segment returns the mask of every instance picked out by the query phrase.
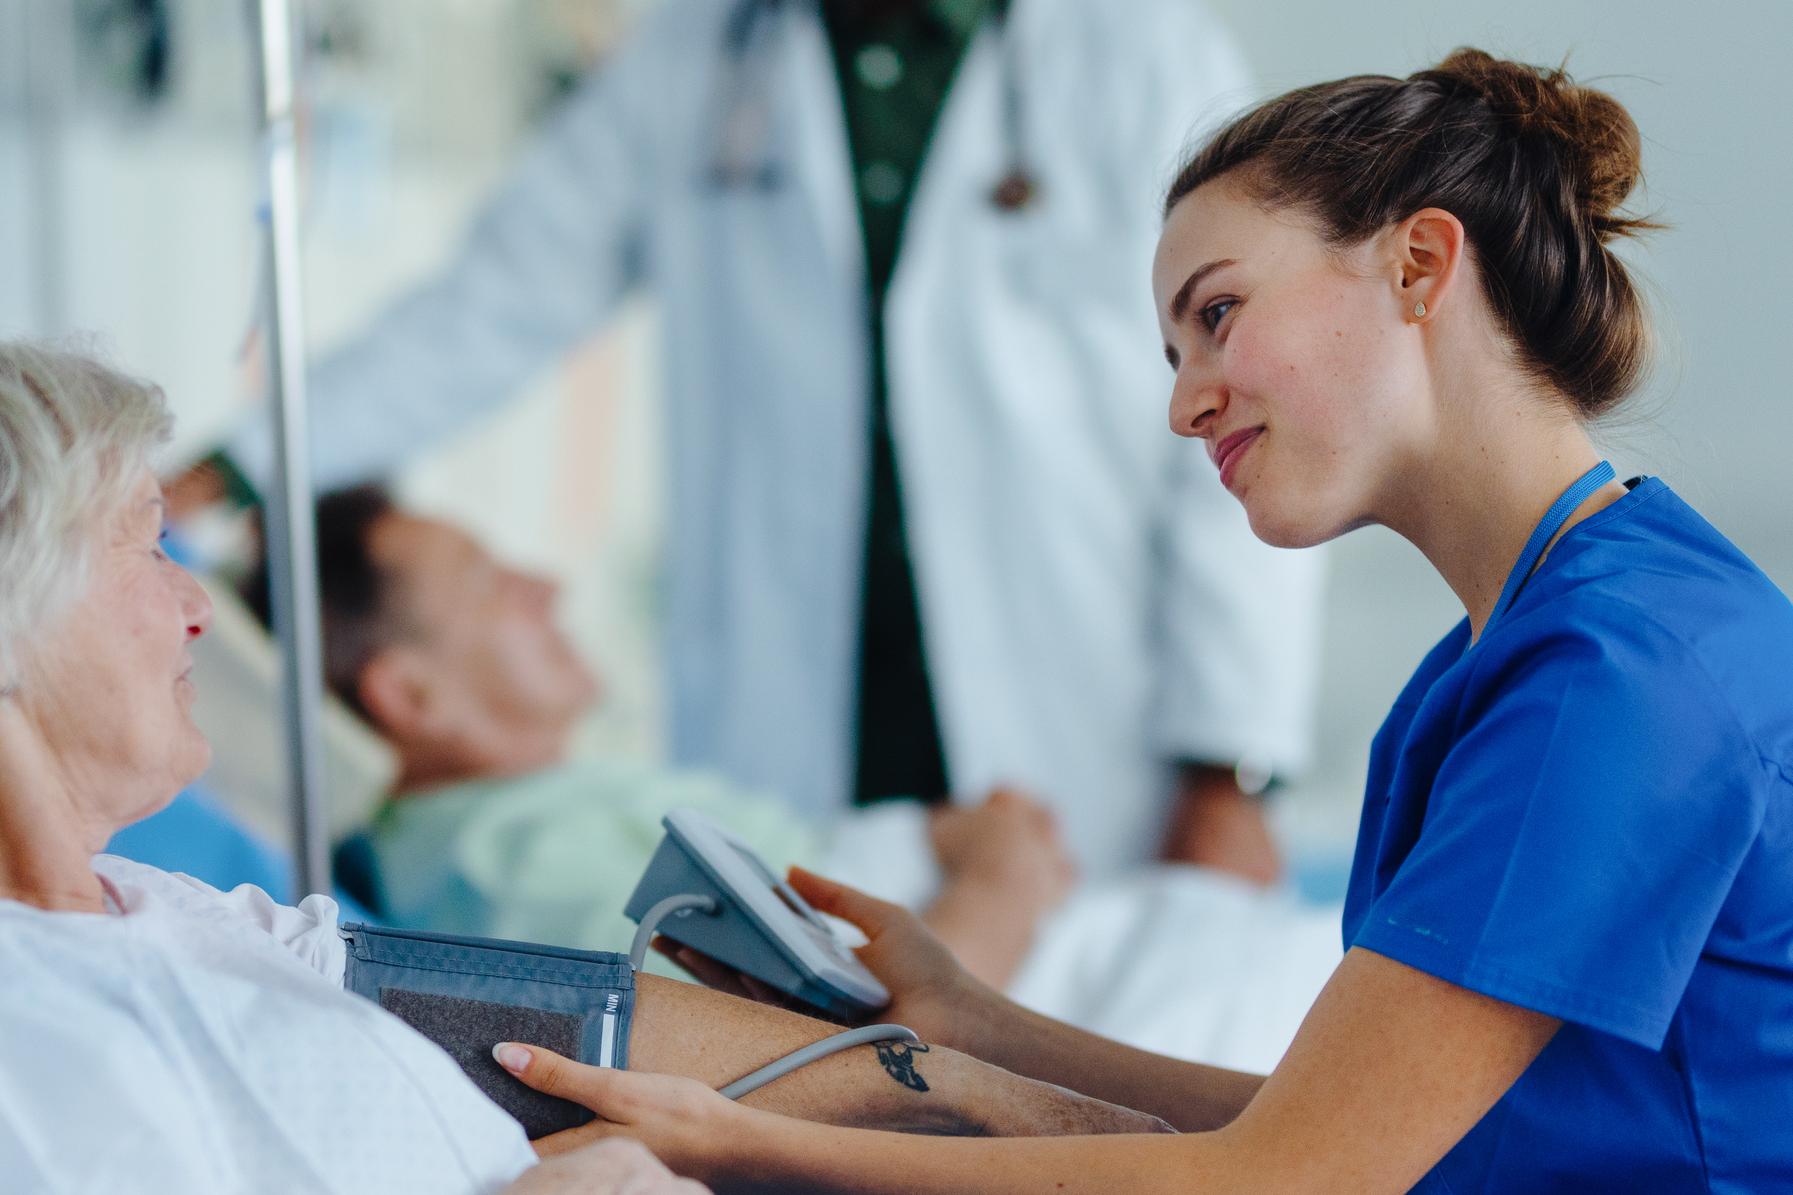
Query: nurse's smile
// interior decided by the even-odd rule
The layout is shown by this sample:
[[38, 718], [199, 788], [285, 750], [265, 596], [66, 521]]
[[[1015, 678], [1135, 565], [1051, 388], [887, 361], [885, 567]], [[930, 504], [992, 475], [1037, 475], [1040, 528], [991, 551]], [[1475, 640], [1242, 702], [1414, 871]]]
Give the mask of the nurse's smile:
[[1219, 470], [1221, 483], [1230, 491], [1240, 460], [1266, 429], [1261, 425], [1232, 433], [1221, 439], [1210, 443], [1209, 453]]

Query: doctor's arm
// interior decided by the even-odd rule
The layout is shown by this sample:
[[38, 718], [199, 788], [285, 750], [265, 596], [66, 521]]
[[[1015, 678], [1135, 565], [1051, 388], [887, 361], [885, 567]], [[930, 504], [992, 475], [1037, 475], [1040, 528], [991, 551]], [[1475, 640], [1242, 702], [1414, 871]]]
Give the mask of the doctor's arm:
[[[325, 358], [309, 375], [314, 468], [318, 484], [326, 489], [384, 472], [412, 452], [441, 439], [504, 401], [583, 338], [599, 329], [642, 274], [646, 220], [654, 178], [652, 120], [657, 49], [638, 34], [568, 100], [477, 216], [458, 252], [435, 275], [402, 297], [351, 343]], [[245, 419], [225, 453], [256, 485], [264, 487], [272, 472], [272, 444], [265, 418]]]
[[[1290, 552], [1267, 547], [1252, 534], [1238, 502], [1220, 485], [1217, 472], [1199, 445], [1175, 441], [1161, 428], [1170, 379], [1153, 351], [1156, 333], [1150, 298], [1141, 287], [1140, 354], [1125, 384], [1147, 397], [1164, 445], [1160, 475], [1153, 480], [1150, 507], [1156, 551], [1151, 610], [1156, 640], [1151, 735], [1160, 758], [1174, 767], [1175, 783], [1160, 855], [1173, 860], [1215, 864], [1259, 882], [1271, 882], [1281, 868], [1257, 796], [1241, 789], [1240, 772], [1264, 779], [1300, 768], [1308, 752], [1318, 665], [1322, 561], [1319, 551]], [[1137, 258], [1145, 269], [1158, 237], [1163, 188], [1199, 130], [1211, 128], [1254, 95], [1252, 72], [1229, 30], [1201, 5], [1152, 3], [1127, 26], [1132, 85], [1113, 100], [1125, 106], [1114, 125], [1130, 133], [1104, 142], [1108, 174], [1132, 187], [1128, 208], [1139, 213]]]
[[[1560, 1026], [1555, 1019], [1476, 994], [1359, 948], [1350, 953], [1322, 994], [1283, 1061], [1237, 1117], [1216, 1131], [1180, 1136], [1122, 1136], [989, 1141], [939, 1140], [811, 1125], [732, 1105], [693, 1084], [661, 1076], [600, 1071], [536, 1051], [522, 1073], [525, 1081], [589, 1105], [603, 1117], [598, 1132], [640, 1138], [676, 1171], [708, 1181], [720, 1191], [988, 1192], [1085, 1191], [1106, 1195], [1119, 1184], [1141, 1193], [1238, 1190], [1398, 1192], [1410, 1188], [1464, 1136], [1522, 1074]], [[1198, 1096], [1207, 1069], [1174, 1063], [1187, 1072], [1183, 1094]], [[1117, 1047], [1108, 1064], [1118, 1068], [1133, 1061]], [[1037, 1043], [1046, 1054], [1062, 1053], [1066, 1042]], [[1083, 1065], [1061, 1057], [1060, 1065], [1077, 1070]]]
[[1264, 779], [1300, 768], [1308, 754], [1319, 665], [1323, 556], [1318, 549], [1295, 551], [1269, 547], [1254, 536], [1239, 504], [1220, 485], [1216, 471], [1197, 444], [1172, 444], [1158, 507], [1158, 547], [1153, 624], [1159, 647], [1152, 702], [1152, 737], [1162, 757], [1176, 765], [1176, 784], [1161, 853], [1167, 859], [1217, 866], [1261, 883], [1276, 881], [1281, 869], [1257, 796], [1242, 790], [1237, 776], [1252, 772]]

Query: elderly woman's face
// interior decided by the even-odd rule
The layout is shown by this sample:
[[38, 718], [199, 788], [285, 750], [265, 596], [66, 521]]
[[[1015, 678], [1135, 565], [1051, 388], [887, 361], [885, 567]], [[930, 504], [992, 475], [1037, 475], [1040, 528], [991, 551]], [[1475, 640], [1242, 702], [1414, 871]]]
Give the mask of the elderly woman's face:
[[188, 645], [210, 625], [211, 601], [197, 582], [163, 553], [160, 544], [164, 507], [156, 480], [146, 469], [122, 506], [99, 522], [88, 590], [31, 650], [19, 698], [38, 728], [100, 846], [112, 831], [159, 809], [209, 765], [210, 748], [190, 717], [194, 694]]

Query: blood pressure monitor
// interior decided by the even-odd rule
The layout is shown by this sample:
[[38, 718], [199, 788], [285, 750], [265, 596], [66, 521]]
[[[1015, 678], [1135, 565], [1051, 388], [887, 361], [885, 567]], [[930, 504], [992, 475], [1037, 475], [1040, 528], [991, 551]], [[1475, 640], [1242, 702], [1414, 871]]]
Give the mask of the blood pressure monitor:
[[694, 810], [675, 810], [662, 819], [666, 833], [623, 911], [638, 924], [659, 903], [677, 896], [708, 897], [714, 902], [710, 911], [692, 910], [666, 917], [657, 927], [659, 933], [837, 1017], [854, 1020], [888, 1005], [890, 993], [835, 934], [826, 921], [789, 884], [775, 876], [744, 842]]

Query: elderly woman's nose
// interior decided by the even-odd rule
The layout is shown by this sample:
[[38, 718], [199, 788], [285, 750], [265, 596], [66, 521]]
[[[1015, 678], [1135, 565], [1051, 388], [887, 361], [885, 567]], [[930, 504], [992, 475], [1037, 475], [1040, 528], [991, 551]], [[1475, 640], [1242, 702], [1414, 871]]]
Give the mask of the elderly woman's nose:
[[191, 576], [181, 569], [178, 583], [181, 587], [182, 615], [186, 625], [186, 636], [189, 640], [196, 639], [208, 631], [213, 621], [214, 608], [208, 592]]
[[524, 591], [535, 608], [542, 611], [551, 611], [559, 597], [560, 586], [557, 581], [544, 575], [529, 573], [519, 573], [518, 577]]

